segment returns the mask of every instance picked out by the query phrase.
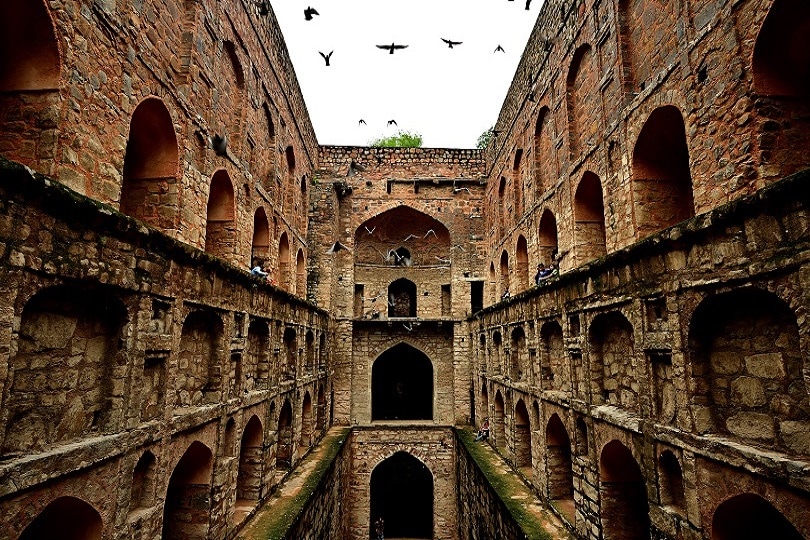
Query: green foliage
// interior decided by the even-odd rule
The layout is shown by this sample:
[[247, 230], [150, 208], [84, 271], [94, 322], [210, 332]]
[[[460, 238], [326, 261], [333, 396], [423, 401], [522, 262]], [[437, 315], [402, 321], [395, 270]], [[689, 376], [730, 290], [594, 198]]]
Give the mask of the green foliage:
[[484, 149], [489, 143], [493, 135], [494, 129], [494, 125], [483, 132], [478, 138], [475, 146], [479, 149]]
[[400, 130], [395, 134], [391, 136], [378, 138], [369, 142], [368, 145], [372, 147], [394, 147], [417, 148], [422, 146], [423, 140], [421, 134], [417, 133], [412, 133]]

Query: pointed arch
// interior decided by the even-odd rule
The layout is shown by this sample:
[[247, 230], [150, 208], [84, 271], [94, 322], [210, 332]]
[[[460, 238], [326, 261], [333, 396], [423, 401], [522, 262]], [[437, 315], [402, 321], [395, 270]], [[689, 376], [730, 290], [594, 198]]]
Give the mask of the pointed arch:
[[[380, 213], [364, 221], [354, 230], [354, 263], [364, 265], [379, 265], [383, 264], [405, 266], [435, 265], [438, 259], [451, 259], [451, 237], [448, 228], [440, 221], [430, 215], [405, 205], [401, 205]], [[397, 250], [397, 257], [390, 253], [391, 249]], [[407, 256], [398, 250], [408, 250]]]
[[223, 168], [214, 173], [212, 178], [207, 206], [207, 215], [205, 241], [205, 251], [218, 257], [227, 258], [234, 254], [236, 236], [235, 223], [235, 200], [234, 189], [229, 174]]
[[665, 450], [658, 456], [658, 461], [659, 479], [658, 483], [660, 504], [671, 508], [678, 512], [684, 512], [686, 507], [683, 473], [682, 468], [678, 459], [671, 450]]
[[729, 498], [719, 505], [712, 516], [711, 535], [711, 540], [756, 540], [764, 538], [772, 538], [782, 540], [801, 540], [803, 537], [781, 512], [774, 507], [771, 503], [759, 495], [752, 493], [744, 493]]
[[412, 346], [405, 343], [401, 343], [390, 348], [377, 357], [371, 367], [371, 420], [432, 420], [434, 407], [434, 365], [426, 354]]
[[188, 448], [174, 468], [169, 481], [164, 505], [162, 538], [167, 540], [181, 538], [185, 540], [204, 540], [208, 538], [208, 534], [212, 501], [211, 487], [213, 466], [213, 454], [207, 446], [195, 440]]
[[634, 219], [638, 237], [643, 238], [695, 215], [692, 182], [689, 163], [689, 154], [683, 118], [679, 109], [671, 105], [656, 108], [649, 116], [640, 132], [634, 148], [632, 160], [632, 172], [634, 211]]
[[553, 145], [552, 134], [552, 127], [550, 110], [547, 106], [543, 106], [539, 111], [534, 132], [535, 186], [536, 192], [535, 197], [538, 199], [551, 187], [557, 175], [556, 160], [556, 150]]
[[487, 285], [488, 293], [488, 304], [491, 305], [496, 303], [498, 298], [497, 289], [498, 287], [497, 274], [496, 274], [494, 262], [491, 262], [489, 268]]
[[312, 400], [308, 390], [304, 395], [302, 402], [301, 417], [301, 428], [299, 452], [301, 456], [306, 453], [313, 441]]
[[120, 201], [120, 211], [166, 232], [174, 230], [178, 203], [177, 179], [179, 159], [178, 144], [171, 116], [163, 101], [159, 98], [151, 96], [142, 101], [136, 108], [132, 116], [124, 161], [123, 178]]
[[517, 326], [511, 331], [510, 348], [511, 363], [509, 376], [514, 380], [519, 381], [523, 380], [529, 370], [528, 361], [528, 354], [526, 342], [526, 335], [522, 326]]
[[299, 248], [296, 255], [296, 271], [295, 294], [302, 297], [306, 297], [307, 280], [306, 263], [303, 249]]
[[545, 208], [541, 216], [538, 228], [538, 237], [539, 257], [540, 263], [547, 265], [552, 264], [558, 252], [558, 234], [557, 221], [555, 215], [550, 209]]
[[253, 236], [251, 248], [251, 264], [255, 261], [263, 267], [268, 263], [267, 259], [269, 255], [270, 245], [270, 231], [268, 218], [264, 208], [260, 207], [255, 210], [253, 226]]
[[519, 221], [524, 212], [524, 195], [525, 197], [523, 186], [523, 149], [518, 147], [515, 152], [511, 177], [512, 177], [513, 188], [514, 214], [516, 220]]
[[103, 528], [101, 516], [95, 508], [81, 499], [65, 495], [54, 500], [45, 507], [23, 531], [18, 540], [38, 540], [47, 539], [74, 540], [101, 540]]
[[519, 399], [515, 406], [515, 442], [514, 440], [515, 455], [514, 460], [517, 467], [525, 470], [528, 478], [532, 478], [532, 442], [530, 418], [527, 407], [522, 399]]
[[650, 540], [650, 530], [649, 509], [644, 480], [639, 466], [629, 449], [616, 439], [604, 446], [600, 455], [600, 487], [601, 503], [600, 514], [604, 538], [614, 540]]
[[155, 504], [156, 486], [155, 480], [156, 470], [156, 459], [152, 451], [146, 450], [141, 455], [133, 470], [130, 492], [130, 500], [129, 511], [132, 512], [139, 509], [148, 508]]
[[546, 447], [546, 466], [548, 498], [554, 500], [568, 500], [573, 499], [573, 473], [571, 455], [571, 443], [567, 430], [559, 416], [555, 413], [550, 417], [546, 427], [545, 437]]
[[379, 517], [384, 519], [384, 532], [390, 538], [400, 537], [417, 538], [434, 538], [434, 479], [430, 469], [421, 461], [409, 453], [400, 451], [381, 462], [372, 470], [369, 489], [370, 503], [369, 530], [374, 531], [374, 523]]
[[583, 44], [577, 48], [573, 56], [569, 69], [566, 82], [566, 100], [568, 119], [569, 151], [572, 160], [580, 156], [583, 149], [581, 138], [589, 115], [593, 115], [594, 111], [590, 110], [590, 93], [594, 85], [590, 84], [594, 78], [592, 66], [592, 50], [590, 44]]
[[264, 436], [262, 423], [257, 415], [252, 415], [244, 428], [240, 444], [239, 465], [237, 476], [236, 489], [237, 506], [245, 506], [254, 507], [262, 496], [263, 460], [263, 452]]
[[500, 287], [499, 291], [502, 299], [506, 293], [510, 291], [510, 279], [509, 256], [507, 251], [503, 249], [500, 259]]
[[285, 327], [282, 338], [284, 347], [285, 361], [282, 375], [284, 380], [291, 380], [295, 378], [298, 364], [298, 350], [297, 333], [294, 327]]
[[290, 243], [286, 232], [283, 232], [279, 238], [278, 249], [278, 254], [277, 283], [282, 289], [289, 290], [291, 277], [290, 274]]
[[292, 407], [289, 400], [285, 399], [284, 403], [280, 410], [278, 422], [278, 443], [276, 467], [282, 470], [288, 470], [292, 467], [293, 447], [293, 424]]
[[583, 176], [576, 188], [574, 200], [574, 219], [575, 223], [574, 238], [574, 256], [577, 264], [583, 264], [606, 255], [606, 240], [603, 192], [600, 178], [595, 173], [588, 171]]
[[528, 246], [526, 238], [521, 233], [518, 237], [516, 247], [516, 273], [520, 290], [525, 290], [529, 288], [530, 279], [529, 272], [529, 265]]

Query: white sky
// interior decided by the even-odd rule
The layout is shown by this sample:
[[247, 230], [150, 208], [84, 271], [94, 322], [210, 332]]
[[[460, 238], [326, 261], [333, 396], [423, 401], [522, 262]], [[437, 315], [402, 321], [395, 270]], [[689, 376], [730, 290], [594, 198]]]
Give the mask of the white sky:
[[[405, 2], [388, 0], [278, 0], [271, 3], [278, 19], [320, 144], [365, 146], [371, 139], [396, 133], [397, 126], [387, 127], [387, 120], [395, 119], [400, 130], [421, 133], [424, 147], [474, 148], [479, 135], [494, 124], [543, 1], [533, 0], [528, 12], [524, 0], [410, 0]], [[391, 55], [374, 45], [393, 42], [410, 46]], [[321, 14], [306, 22], [303, 10], [310, 5]], [[318, 52], [332, 52], [331, 66], [327, 67]], [[464, 42], [451, 50], [440, 38]], [[493, 53], [499, 43], [506, 53]], [[361, 117], [368, 125], [357, 125]]]

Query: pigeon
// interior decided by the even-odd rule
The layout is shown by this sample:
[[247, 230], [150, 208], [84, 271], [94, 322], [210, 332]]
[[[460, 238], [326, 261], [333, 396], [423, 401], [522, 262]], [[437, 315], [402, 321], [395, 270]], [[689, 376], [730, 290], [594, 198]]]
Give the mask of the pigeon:
[[427, 238], [428, 235], [433, 234], [433, 236], [437, 238], [437, 236], [434, 230], [433, 229], [429, 229], [425, 234], [423, 237], [423, 238]]
[[357, 172], [363, 172], [367, 169], [357, 163], [353, 160], [350, 163], [346, 176], [349, 177], [355, 176]]
[[373, 234], [376, 228], [376, 226], [370, 229], [366, 226], [364, 226], [365, 229], [369, 235]]
[[364, 119], [361, 118], [358, 122], [358, 125], [367, 125]]
[[326, 253], [327, 254], [333, 254], [345, 249], [345, 250], [349, 250], [349, 248], [341, 243], [340, 241], [335, 241]]
[[457, 188], [453, 188], [453, 193], [457, 193], [461, 191], [466, 191], [467, 193], [471, 193], [470, 189], [466, 187], [461, 187]]
[[267, 1], [265, 0], [264, 0], [257, 3], [259, 15], [264, 16], [268, 15], [270, 11], [269, 5]]
[[525, 9], [526, 10], [530, 10], [530, 5], [532, 0], [526, 0]]
[[387, 122], [387, 126], [396, 125], [398, 126], [397, 122], [393, 119], [392, 119]]
[[527, 99], [531, 102], [535, 102], [536, 98], [534, 92], [529, 92], [528, 96], [527, 94]]
[[414, 234], [410, 234], [402, 241], [405, 242], [406, 242], [413, 238], [420, 238], [416, 235]]
[[494, 51], [495, 52], [504, 52], [505, 54], [505, 51], [501, 45], [499, 44]]
[[334, 51], [329, 51], [331, 52], [327, 54], [323, 54], [325, 53], [319, 51], [319, 53], [325, 61], [327, 67], [330, 66], [330, 58]]
[[307, 7], [304, 11], [305, 19], [306, 20], [308, 21], [313, 20], [313, 15], [320, 15], [315, 9], [311, 7]]
[[448, 44], [449, 48], [453, 49], [454, 45], [459, 45], [463, 43], [461, 42], [457, 42], [443, 38], [441, 38], [442, 41]]
[[408, 47], [408, 45], [397, 45], [393, 43], [390, 45], [376, 45], [377, 48], [389, 50], [389, 54], [394, 54], [395, 49], [403, 49]]
[[219, 134], [215, 134], [210, 140], [210, 144], [216, 155], [221, 156], [225, 156], [227, 152], [227, 136], [220, 136]]

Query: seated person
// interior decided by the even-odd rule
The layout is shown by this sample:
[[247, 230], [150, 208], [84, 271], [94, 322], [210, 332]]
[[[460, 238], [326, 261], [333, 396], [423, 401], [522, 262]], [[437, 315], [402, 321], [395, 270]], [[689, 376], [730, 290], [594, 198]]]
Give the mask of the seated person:
[[251, 271], [250, 270], [251, 275], [264, 278], [267, 278], [268, 275], [269, 274], [262, 269], [261, 261], [257, 259], [254, 259], [253, 264]]
[[485, 418], [485, 420], [478, 432], [477, 437], [476, 435], [475, 441], [488, 440], [490, 428], [489, 425], [489, 420]]

